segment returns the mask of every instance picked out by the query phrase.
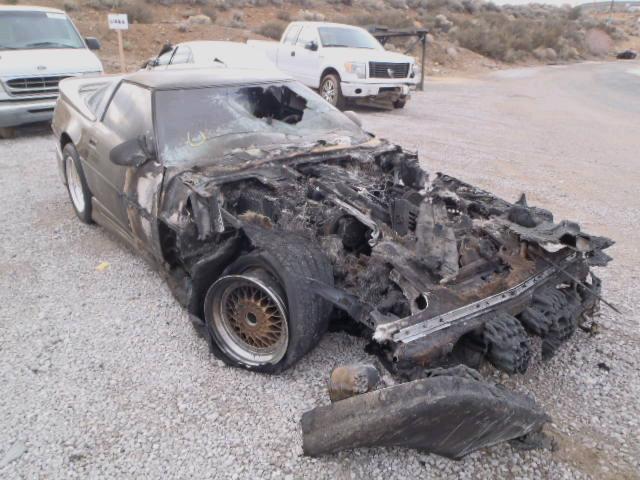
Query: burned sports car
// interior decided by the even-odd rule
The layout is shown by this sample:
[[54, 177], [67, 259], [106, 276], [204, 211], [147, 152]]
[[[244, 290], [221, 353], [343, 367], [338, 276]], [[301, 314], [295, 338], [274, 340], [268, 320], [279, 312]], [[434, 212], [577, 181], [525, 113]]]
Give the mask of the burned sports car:
[[[531, 358], [530, 335], [542, 337], [542, 358], [550, 357], [600, 303], [600, 282], [589, 267], [605, 265], [610, 259], [603, 251], [612, 241], [584, 233], [576, 223], [555, 220], [550, 211], [528, 205], [525, 196], [512, 203], [444, 174], [427, 174], [420, 166], [416, 154], [364, 132], [354, 114], [343, 114], [291, 78], [258, 72], [219, 69], [138, 73], [122, 76], [63, 80], [54, 118], [60, 170], [77, 216], [86, 224], [94, 221], [110, 229], [148, 259], [165, 276], [179, 302], [187, 308], [196, 327], [208, 339], [212, 352], [227, 364], [275, 374], [293, 366], [318, 343], [330, 324], [365, 336], [383, 364], [402, 384], [377, 391], [369, 373], [352, 376], [352, 392], [304, 417], [305, 451], [312, 455], [360, 445], [408, 445], [458, 458], [474, 448], [536, 432], [549, 418], [528, 399], [482, 382], [475, 369], [485, 360], [507, 373], [525, 372]], [[462, 427], [462, 411], [470, 420]]]

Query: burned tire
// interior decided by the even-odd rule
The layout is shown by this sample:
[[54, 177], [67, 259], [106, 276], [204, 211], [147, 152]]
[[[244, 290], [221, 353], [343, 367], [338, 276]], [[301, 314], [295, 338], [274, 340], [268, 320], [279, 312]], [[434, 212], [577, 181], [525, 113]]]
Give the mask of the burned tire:
[[580, 299], [553, 286], [537, 291], [534, 295], [532, 304], [520, 315], [520, 319], [524, 326], [531, 332], [542, 337], [542, 358], [546, 360], [552, 357], [560, 346], [564, 342], [572, 336], [577, 326], [577, 314], [580, 310]]
[[68, 194], [75, 212], [78, 217], [83, 223], [92, 224], [91, 212], [92, 214], [91, 195], [82, 168], [77, 151], [73, 145], [70, 143], [64, 147], [62, 152], [65, 177], [67, 185]]
[[242, 256], [225, 270], [224, 274], [208, 290], [205, 300], [205, 318], [213, 353], [227, 364], [266, 373], [278, 373], [291, 367], [296, 363], [318, 343], [327, 329], [331, 305], [314, 294], [306, 279], [311, 278], [333, 285], [333, 276], [329, 261], [320, 251], [307, 245], [297, 239], [283, 242], [279, 239], [268, 249], [257, 250]]
[[321, 97], [337, 108], [342, 110], [346, 105], [346, 101], [341, 91], [341, 84], [339, 76], [336, 74], [326, 74], [321, 80], [319, 90]]
[[530, 356], [530, 349], [529, 340], [525, 330], [521, 323], [514, 317], [505, 313], [501, 313], [485, 324], [484, 336], [487, 343], [487, 358], [495, 367], [508, 373], [524, 373], [528, 367]]

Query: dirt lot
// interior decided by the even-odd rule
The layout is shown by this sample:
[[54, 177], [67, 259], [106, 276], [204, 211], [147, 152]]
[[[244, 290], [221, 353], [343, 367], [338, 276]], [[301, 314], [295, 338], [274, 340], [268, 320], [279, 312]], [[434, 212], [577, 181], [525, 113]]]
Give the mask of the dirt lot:
[[[581, 332], [548, 363], [537, 362], [525, 375], [500, 378], [508, 387], [530, 392], [552, 414], [559, 450], [520, 452], [503, 445], [473, 454], [458, 462], [408, 450], [375, 448], [315, 459], [301, 457], [298, 421], [303, 411], [328, 401], [325, 389], [328, 371], [336, 364], [366, 358], [362, 341], [337, 333], [327, 335], [318, 348], [289, 373], [275, 378], [223, 367], [213, 359], [158, 275], [101, 229], [78, 223], [56, 173], [53, 140], [41, 130], [24, 131], [20, 138], [0, 143], [1, 203], [5, 208], [0, 236], [0, 430], [0, 478], [138, 477], [310, 478], [640, 478], [640, 392], [639, 283], [640, 275], [640, 200], [637, 195], [640, 178], [640, 63], [620, 62], [504, 71], [474, 79], [433, 81], [400, 112], [361, 112], [367, 129], [419, 150], [426, 169], [443, 170], [511, 199], [526, 190], [531, 203], [553, 210], [557, 216], [580, 221], [587, 230], [619, 241], [610, 251], [616, 260], [602, 272], [605, 297], [621, 308], [622, 316], [603, 308], [599, 334], [591, 336]], [[103, 261], [109, 268], [95, 269]]]

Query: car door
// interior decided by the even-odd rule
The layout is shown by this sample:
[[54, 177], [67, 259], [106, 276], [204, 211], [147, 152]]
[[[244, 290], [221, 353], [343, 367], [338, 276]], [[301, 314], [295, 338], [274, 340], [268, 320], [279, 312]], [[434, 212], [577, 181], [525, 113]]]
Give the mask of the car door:
[[307, 25], [303, 27], [298, 35], [295, 48], [295, 58], [293, 76], [306, 85], [312, 87], [317, 88], [319, 85], [321, 63], [319, 45], [319, 40], [316, 27]]
[[134, 139], [142, 135], [149, 135], [152, 130], [151, 92], [147, 89], [128, 82], [122, 82], [115, 91], [101, 119], [95, 123], [95, 127], [89, 133], [87, 163], [91, 172], [87, 179], [95, 203], [100, 212], [116, 231], [131, 241], [131, 227], [128, 216], [128, 201], [126, 190], [126, 185], [132, 173], [127, 170], [135, 170], [135, 167], [117, 165], [110, 160], [110, 153], [112, 149], [128, 140]]
[[277, 54], [277, 67], [281, 70], [295, 77], [294, 71], [296, 67], [295, 66], [297, 60], [296, 55], [296, 40], [301, 29], [301, 25], [293, 24], [288, 29], [281, 43], [278, 47]]

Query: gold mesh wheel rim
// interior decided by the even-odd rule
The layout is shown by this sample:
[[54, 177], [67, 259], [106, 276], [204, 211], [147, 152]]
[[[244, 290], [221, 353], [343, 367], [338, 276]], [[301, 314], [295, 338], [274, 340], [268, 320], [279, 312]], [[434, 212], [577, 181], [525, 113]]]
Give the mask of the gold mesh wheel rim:
[[270, 348], [277, 343], [283, 332], [283, 315], [274, 301], [257, 285], [246, 285], [236, 288], [227, 295], [224, 307], [227, 319], [235, 334], [254, 348]]
[[266, 275], [229, 275], [221, 278], [213, 285], [212, 310], [212, 332], [217, 345], [232, 359], [245, 365], [252, 366], [278, 363], [284, 356], [288, 346], [288, 326], [287, 313], [278, 286]]

